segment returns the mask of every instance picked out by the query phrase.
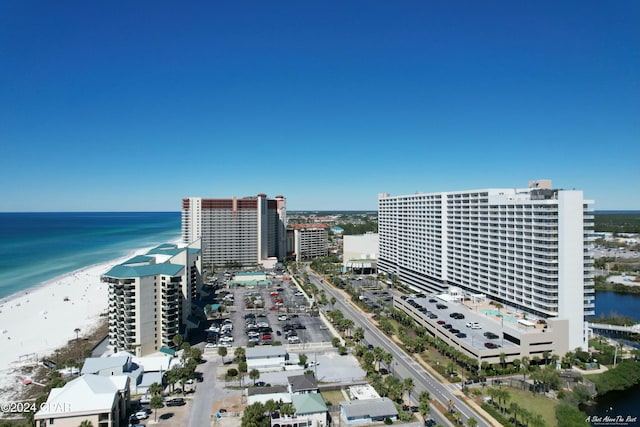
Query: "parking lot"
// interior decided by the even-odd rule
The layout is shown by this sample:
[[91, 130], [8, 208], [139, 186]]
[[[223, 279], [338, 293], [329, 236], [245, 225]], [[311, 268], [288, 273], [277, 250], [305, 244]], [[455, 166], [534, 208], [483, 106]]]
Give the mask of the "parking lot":
[[[442, 330], [448, 330], [449, 334], [453, 335], [464, 334], [455, 337], [454, 339], [466, 342], [474, 347], [479, 349], [505, 347], [506, 348], [514, 348], [518, 346], [506, 340], [499, 339], [502, 335], [502, 324], [481, 313], [469, 310], [469, 308], [459, 303], [444, 301], [437, 298], [424, 296], [426, 297], [407, 298], [407, 301], [412, 300], [417, 304], [416, 308], [429, 317], [431, 322], [438, 328]], [[452, 317], [453, 314], [459, 314], [465, 317]]]
[[211, 351], [220, 346], [235, 347], [245, 347], [249, 345], [266, 345], [278, 342], [284, 344], [300, 344], [324, 342], [330, 342], [333, 336], [322, 320], [312, 308], [312, 301], [291, 281], [281, 277], [269, 277], [269, 283], [257, 285], [232, 285], [222, 275], [218, 282], [222, 283], [211, 302], [223, 304], [228, 301], [227, 313], [202, 325], [195, 341], [201, 341], [206, 351]]

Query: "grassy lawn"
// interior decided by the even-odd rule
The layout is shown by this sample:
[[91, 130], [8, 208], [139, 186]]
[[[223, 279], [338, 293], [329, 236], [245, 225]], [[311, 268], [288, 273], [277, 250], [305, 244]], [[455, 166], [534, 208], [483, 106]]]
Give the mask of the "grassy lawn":
[[344, 396], [340, 390], [334, 390], [330, 391], [324, 391], [321, 393], [323, 398], [325, 402], [330, 402], [331, 405], [336, 405], [340, 402], [345, 400]]
[[541, 395], [533, 394], [531, 392], [508, 387], [504, 387], [509, 393], [511, 397], [507, 403], [507, 407], [511, 402], [515, 402], [521, 407], [526, 409], [531, 412], [540, 414], [544, 419], [547, 426], [557, 426], [557, 421], [555, 415], [555, 411], [557, 403], [554, 401]]

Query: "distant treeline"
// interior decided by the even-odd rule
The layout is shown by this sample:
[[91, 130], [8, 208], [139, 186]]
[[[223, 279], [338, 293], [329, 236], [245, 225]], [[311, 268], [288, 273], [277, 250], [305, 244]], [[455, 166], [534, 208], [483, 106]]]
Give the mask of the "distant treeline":
[[594, 230], [600, 232], [627, 233], [640, 233], [640, 213], [636, 212], [624, 213], [596, 213], [594, 214], [595, 220]]
[[378, 223], [375, 221], [365, 221], [361, 223], [343, 223], [337, 224], [344, 229], [342, 235], [357, 235], [364, 234], [368, 232], [372, 232], [377, 233], [378, 229]]

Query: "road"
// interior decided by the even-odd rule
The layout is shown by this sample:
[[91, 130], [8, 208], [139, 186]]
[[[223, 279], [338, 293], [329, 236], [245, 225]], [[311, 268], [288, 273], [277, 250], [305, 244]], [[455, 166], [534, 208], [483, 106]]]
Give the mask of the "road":
[[210, 426], [214, 400], [221, 397], [225, 394], [230, 394], [224, 387], [224, 384], [218, 387], [216, 376], [216, 366], [221, 363], [221, 358], [216, 354], [204, 356], [207, 362], [198, 366], [197, 371], [202, 372], [203, 377], [203, 381], [197, 383], [197, 388], [192, 400], [187, 426], [190, 427]]
[[[465, 422], [472, 417], [476, 419], [479, 427], [490, 427], [491, 425], [478, 415], [446, 386], [438, 381], [427, 371], [385, 335], [371, 324], [364, 313], [357, 309], [347, 302], [343, 300], [344, 296], [340, 291], [330, 286], [325, 285], [321, 278], [308, 268], [307, 271], [311, 281], [319, 288], [324, 289], [328, 296], [335, 296], [337, 301], [335, 306], [342, 311], [344, 315], [354, 321], [355, 325], [363, 327], [365, 331], [365, 340], [370, 344], [381, 347], [393, 355], [393, 374], [401, 379], [412, 377], [415, 387], [413, 394], [418, 395], [422, 390], [427, 390], [433, 399], [437, 400], [446, 407], [449, 400], [453, 401], [454, 407], [461, 415]], [[449, 426], [450, 422], [438, 411], [432, 410], [430, 416], [439, 424]]]

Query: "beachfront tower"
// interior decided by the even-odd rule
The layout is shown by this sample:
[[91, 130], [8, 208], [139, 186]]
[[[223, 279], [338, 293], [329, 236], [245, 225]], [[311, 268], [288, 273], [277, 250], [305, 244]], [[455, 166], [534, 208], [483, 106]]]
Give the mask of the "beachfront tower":
[[182, 240], [185, 245], [198, 239], [202, 240], [203, 266], [223, 266], [227, 265], [250, 266], [260, 264], [266, 267], [272, 267], [280, 260], [284, 260], [286, 253], [286, 199], [282, 196], [276, 196], [274, 200], [267, 198], [266, 194], [259, 194], [254, 197], [216, 199], [191, 197], [182, 199]]
[[399, 279], [411, 288], [432, 293], [440, 293], [453, 286], [471, 294], [485, 294], [488, 298], [536, 319], [558, 318], [568, 320], [568, 349], [587, 348], [587, 334], [585, 316], [594, 314], [595, 293], [593, 279], [594, 270], [591, 249], [593, 214], [588, 210], [593, 201], [583, 200], [583, 191], [553, 189], [549, 180], [530, 182], [528, 188], [520, 189], [509, 188], [414, 194], [401, 196], [379, 195], [379, 270]]
[[116, 351], [128, 351], [138, 356], [144, 356], [159, 351], [164, 348], [175, 348], [174, 337], [178, 333], [184, 337], [189, 335], [190, 331], [198, 326], [198, 320], [194, 315], [195, 305], [202, 282], [201, 251], [197, 240], [191, 245], [181, 248], [171, 244], [161, 245], [143, 255], [139, 255], [113, 267], [102, 276], [101, 281], [109, 284], [109, 344]]

